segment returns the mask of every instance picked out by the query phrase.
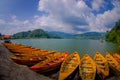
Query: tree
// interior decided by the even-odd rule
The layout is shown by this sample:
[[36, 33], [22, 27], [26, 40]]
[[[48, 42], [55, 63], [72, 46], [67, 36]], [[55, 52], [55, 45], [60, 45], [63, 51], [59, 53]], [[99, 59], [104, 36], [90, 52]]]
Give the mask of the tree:
[[111, 31], [107, 33], [106, 37], [106, 41], [115, 42], [116, 43], [120, 43], [120, 19], [118, 22], [117, 21], [115, 25], [111, 30]]

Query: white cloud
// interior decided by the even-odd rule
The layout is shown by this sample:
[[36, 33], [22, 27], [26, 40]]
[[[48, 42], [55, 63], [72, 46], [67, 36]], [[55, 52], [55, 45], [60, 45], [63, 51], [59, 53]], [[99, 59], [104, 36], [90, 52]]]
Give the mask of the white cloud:
[[[107, 3], [103, 0], [97, 0], [99, 1], [94, 0], [91, 2], [92, 8], [88, 7], [86, 3], [82, 0], [77, 1], [73, 0], [59, 0], [61, 1], [56, 0], [52, 0], [52, 2], [49, 0], [40, 0], [39, 3], [39, 9], [40, 11], [44, 11], [48, 13], [48, 16], [43, 17], [37, 20], [38, 23], [40, 20], [40, 24], [50, 30], [50, 29], [54, 30], [67, 32], [72, 33], [78, 33], [90, 31], [97, 31], [99, 32], [109, 30], [118, 19], [120, 19], [119, 14], [120, 14], [119, 12], [120, 8], [119, 10], [118, 0], [117, 2], [113, 1], [115, 7], [111, 10], [108, 10], [103, 13], [95, 15], [94, 15], [92, 11], [95, 10], [99, 11], [101, 7], [104, 8]], [[64, 25], [64, 29], [63, 27]]]
[[[30, 30], [30, 26], [33, 25], [28, 21], [30, 20], [22, 20], [24, 21], [18, 20], [16, 16], [11, 16], [11, 21], [4, 21], [4, 22], [4, 26], [3, 27], [1, 23], [0, 26], [0, 32], [2, 32], [2, 34], [12, 34], [23, 31]], [[3, 21], [3, 20], [0, 20], [1, 21]]]
[[3, 29], [2, 31], [0, 27], [0, 33], [1, 32], [9, 34], [12, 34], [17, 32], [31, 30], [40, 28], [49, 31], [60, 31], [70, 33], [80, 33], [90, 31], [98, 31], [98, 32], [110, 30], [114, 23], [120, 19], [120, 4], [119, 6], [120, 2], [119, 0], [116, 0], [111, 2], [114, 6], [114, 8], [110, 10], [107, 10], [102, 13], [101, 13], [94, 15], [94, 10], [98, 11], [106, 5], [103, 5], [108, 3], [104, 1], [106, 0], [94, 0], [91, 2], [92, 8], [89, 7], [84, 0], [40, 0], [38, 10], [43, 12], [47, 14], [41, 16], [37, 15], [34, 16], [32, 20], [21, 20], [17, 19], [17, 16], [11, 16], [11, 21], [6, 21], [2, 19], [0, 19], [0, 25], [1, 27], [4, 23], [4, 31]]
[[103, 0], [93, 0], [92, 5], [92, 9], [98, 11], [100, 11], [98, 10], [102, 7], [104, 7], [105, 1]]
[[86, 5], [84, 1], [81, 0], [77, 2], [78, 1], [72, 0], [59, 0], [61, 1], [56, 0], [52, 0], [52, 2], [49, 0], [40, 0], [39, 3], [39, 10], [42, 11], [48, 12], [49, 15], [47, 16], [42, 17], [36, 21], [41, 23], [41, 26], [43, 26], [50, 30], [50, 29], [60, 31], [75, 33], [77, 31], [73, 30], [74, 25], [76, 27], [80, 25], [87, 25], [87, 23], [85, 19], [85, 17], [90, 15], [90, 13], [89, 13], [91, 9]]
[[109, 30], [114, 26], [115, 22], [117, 22], [120, 18], [119, 14], [120, 16], [120, 8], [119, 10], [120, 4], [119, 6], [120, 2], [118, 1], [114, 1], [111, 3], [113, 3], [115, 7], [111, 10], [106, 11], [102, 14], [99, 14], [95, 16], [92, 16], [89, 18], [88, 19], [90, 25], [88, 26], [91, 27], [91, 31], [97, 31], [101, 32], [102, 31], [103, 32]]

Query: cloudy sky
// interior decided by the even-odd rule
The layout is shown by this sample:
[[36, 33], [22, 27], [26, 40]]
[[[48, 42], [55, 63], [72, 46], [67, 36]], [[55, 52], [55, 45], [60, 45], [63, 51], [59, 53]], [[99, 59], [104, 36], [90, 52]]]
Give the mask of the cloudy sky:
[[5, 34], [13, 34], [17, 32], [32, 30], [42, 28], [40, 29], [44, 29], [46, 31], [58, 31], [62, 32], [73, 33], [77, 34], [82, 33], [93, 31], [100, 32], [106, 32], [106, 31], [111, 29], [117, 20], [118, 21], [120, 18], [120, 0], [0, 0], [0, 33]]

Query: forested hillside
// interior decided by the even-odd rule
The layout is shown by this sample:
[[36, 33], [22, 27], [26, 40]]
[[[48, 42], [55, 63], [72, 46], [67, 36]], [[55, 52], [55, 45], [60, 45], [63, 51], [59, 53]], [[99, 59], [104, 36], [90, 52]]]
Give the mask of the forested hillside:
[[58, 36], [46, 33], [44, 30], [40, 29], [35, 29], [37, 30], [23, 32], [20, 32], [13, 35], [12, 38], [17, 39], [22, 39], [25, 38], [23, 39], [28, 38], [61, 38]]
[[117, 22], [116, 22], [115, 26], [111, 29], [112, 30], [108, 32], [106, 36], [106, 41], [108, 41], [116, 43], [120, 43], [120, 20]]
[[74, 38], [77, 39], [104, 39], [105, 35], [105, 33], [101, 32], [88, 32], [86, 33], [74, 35]]

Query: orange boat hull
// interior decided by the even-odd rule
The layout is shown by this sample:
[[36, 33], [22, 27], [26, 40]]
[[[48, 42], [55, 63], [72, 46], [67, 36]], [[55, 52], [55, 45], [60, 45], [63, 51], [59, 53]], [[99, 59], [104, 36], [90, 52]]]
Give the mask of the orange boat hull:
[[36, 59], [38, 58], [34, 59], [23, 59], [25, 60], [15, 58], [11, 58], [14, 62], [18, 63], [18, 64], [31, 66], [41, 61], [41, 59]]
[[120, 55], [117, 53], [113, 53], [113, 57], [120, 63]]
[[39, 66], [39, 63], [35, 65], [30, 67], [30, 69], [36, 72], [37, 72], [41, 73], [50, 71], [55, 69], [59, 67], [60, 67], [60, 66], [65, 59], [66, 59], [68, 52], [67, 54], [65, 53], [64, 52], [65, 55], [59, 57], [54, 59], [47, 62], [43, 65], [40, 64]]

